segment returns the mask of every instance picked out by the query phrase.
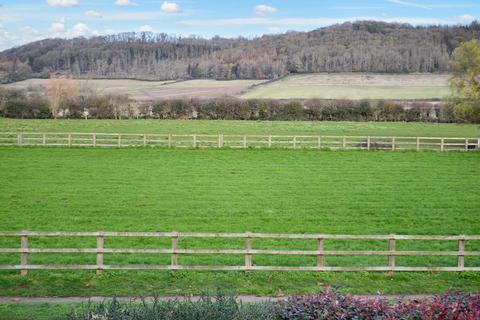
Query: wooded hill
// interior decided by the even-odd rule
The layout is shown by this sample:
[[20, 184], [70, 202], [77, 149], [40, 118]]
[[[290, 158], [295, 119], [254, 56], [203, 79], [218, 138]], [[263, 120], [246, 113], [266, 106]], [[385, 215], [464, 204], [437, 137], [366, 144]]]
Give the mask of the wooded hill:
[[406, 24], [393, 24], [371, 21], [361, 21], [322, 28], [309, 32], [290, 32], [285, 34], [264, 36], [250, 40], [244, 38], [228, 39], [217, 37], [211, 39], [171, 37], [165, 34], [141, 33], [125, 33], [116, 35], [87, 38], [41, 40], [0, 53], [0, 81], [9, 82], [34, 77], [47, 77], [54, 73], [70, 74], [76, 77], [107, 78], [131, 78], [149, 80], [187, 79], [202, 78], [227, 79], [273, 79], [292, 73], [329, 72], [368, 72], [385, 73], [448, 72], [452, 52], [461, 42], [480, 37], [480, 23], [474, 22], [467, 26], [438, 26], [416, 27]]

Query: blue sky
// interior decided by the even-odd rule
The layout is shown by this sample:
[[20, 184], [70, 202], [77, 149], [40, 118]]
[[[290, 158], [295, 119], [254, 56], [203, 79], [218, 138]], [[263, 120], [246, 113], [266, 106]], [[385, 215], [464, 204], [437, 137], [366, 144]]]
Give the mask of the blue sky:
[[100, 35], [132, 31], [151, 31], [184, 36], [191, 35], [210, 37], [217, 35], [231, 37], [241, 36], [249, 37], [295, 30], [302, 31], [351, 20], [372, 19], [390, 22], [404, 22], [416, 25], [441, 24], [466, 24], [480, 17], [480, 0], [366, 0], [362, 1], [346, 0], [229, 0], [94, 0], [0, 0], [0, 50], [32, 41], [52, 37], [67, 37]]

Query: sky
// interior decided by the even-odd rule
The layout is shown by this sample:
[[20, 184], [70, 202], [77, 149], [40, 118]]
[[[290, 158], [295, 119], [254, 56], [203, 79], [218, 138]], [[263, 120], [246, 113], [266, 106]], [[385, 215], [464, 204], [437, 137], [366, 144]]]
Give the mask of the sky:
[[304, 0], [157, 0], [0, 0], [0, 50], [42, 39], [55, 37], [68, 38], [80, 36], [86, 37], [127, 32], [154, 32], [180, 36], [188, 36], [193, 35], [208, 38], [215, 36], [230, 37], [242, 36], [247, 38], [290, 31], [307, 31], [337, 23], [359, 20], [377, 20], [389, 22], [402, 22], [417, 25], [446, 24], [467, 24], [480, 17], [480, 0]]

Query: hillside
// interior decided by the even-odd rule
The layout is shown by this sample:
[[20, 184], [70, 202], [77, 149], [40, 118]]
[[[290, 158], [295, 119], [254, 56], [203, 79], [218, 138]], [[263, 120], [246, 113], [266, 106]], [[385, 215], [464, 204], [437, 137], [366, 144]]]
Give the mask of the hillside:
[[449, 63], [453, 50], [463, 41], [480, 37], [480, 24], [475, 22], [467, 26], [441, 26], [415, 27], [405, 24], [393, 24], [371, 21], [361, 21], [322, 28], [309, 32], [290, 32], [285, 34], [265, 36], [249, 40], [244, 38], [228, 39], [216, 37], [211, 39], [171, 37], [165, 34], [144, 33], [140, 34], [130, 33], [90, 38], [60, 39], [48, 39], [35, 42], [0, 53], [0, 82], [9, 82], [35, 77], [46, 77], [53, 73], [65, 73], [78, 77], [101, 78], [124, 78], [150, 80], [191, 79], [207, 78], [214, 79], [274, 79], [291, 73], [336, 72], [410, 73], [417, 72], [445, 72], [449, 70]]

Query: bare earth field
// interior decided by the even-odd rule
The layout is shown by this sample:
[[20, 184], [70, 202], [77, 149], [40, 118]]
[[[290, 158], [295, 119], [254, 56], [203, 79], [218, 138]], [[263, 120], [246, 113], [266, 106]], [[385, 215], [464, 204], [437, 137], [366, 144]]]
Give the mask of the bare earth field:
[[[128, 80], [84, 80], [76, 79], [77, 87], [87, 87], [95, 89], [100, 94], [126, 94], [135, 100], [149, 100], [162, 99], [187, 98], [214, 98], [228, 96], [238, 96], [244, 92], [253, 85], [262, 83], [264, 80], [245, 80], [223, 81], [210, 80], [170, 81], [150, 81]], [[48, 79], [30, 79], [21, 82], [0, 86], [1, 87], [17, 89], [23, 89], [35, 91], [44, 91], [48, 82]]]
[[271, 82], [256, 86], [244, 94], [242, 98], [283, 99], [306, 99], [310, 98], [333, 99], [394, 99], [398, 100], [409, 99], [439, 99], [451, 93], [448, 84], [449, 75], [445, 74], [376, 74], [354, 73], [337, 73], [333, 74], [320, 73], [316, 74], [293, 75]]
[[[86, 87], [93, 88], [100, 94], [128, 94], [132, 99], [141, 101], [148, 100], [184, 98], [203, 98], [234, 97], [262, 99], [307, 99], [311, 98], [330, 99], [392, 99], [396, 100], [425, 99], [440, 99], [449, 94], [450, 90], [448, 84], [449, 74], [377, 74], [355, 73], [341, 73], [331, 74], [319, 73], [315, 74], [294, 75], [270, 82], [262, 80], [237, 80], [227, 81], [205, 80], [175, 81], [104, 80], [76, 80], [79, 88]], [[44, 91], [48, 80], [44, 79], [30, 79], [0, 87]]]

